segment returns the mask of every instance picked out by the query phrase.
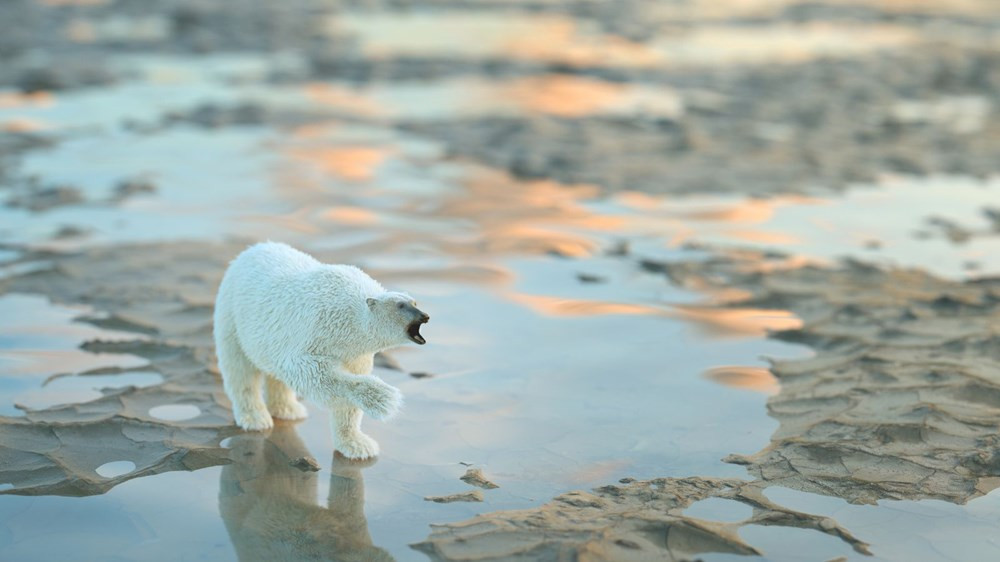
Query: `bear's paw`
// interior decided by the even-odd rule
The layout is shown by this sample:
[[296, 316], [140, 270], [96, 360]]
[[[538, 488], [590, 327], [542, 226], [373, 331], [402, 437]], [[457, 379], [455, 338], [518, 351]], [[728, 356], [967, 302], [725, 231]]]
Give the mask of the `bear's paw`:
[[349, 459], [365, 459], [375, 457], [379, 454], [379, 445], [374, 439], [362, 433], [353, 433], [352, 435], [340, 436], [336, 439], [335, 448], [345, 457]]
[[371, 377], [363, 386], [357, 389], [357, 405], [367, 414], [376, 419], [382, 420], [390, 418], [398, 412], [402, 405], [403, 400], [402, 393], [396, 388], [375, 377]]
[[265, 410], [249, 410], [236, 413], [235, 417], [237, 424], [243, 429], [249, 431], [264, 431], [272, 428], [274, 424], [271, 415]]

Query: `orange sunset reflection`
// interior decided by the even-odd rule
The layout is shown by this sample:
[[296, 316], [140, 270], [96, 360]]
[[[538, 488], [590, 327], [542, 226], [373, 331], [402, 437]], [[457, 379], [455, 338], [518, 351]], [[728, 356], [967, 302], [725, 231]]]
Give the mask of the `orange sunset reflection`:
[[780, 386], [776, 378], [767, 368], [761, 367], [737, 366], [721, 366], [710, 369], [703, 373], [704, 377], [715, 382], [729, 387], [745, 389], [763, 393], [767, 395], [775, 395], [780, 391]]
[[540, 77], [517, 80], [508, 85], [503, 93], [522, 107], [532, 111], [567, 117], [577, 117], [599, 112], [620, 100], [626, 88], [625, 86], [598, 80], [559, 75], [551, 75]]
[[324, 217], [331, 220], [344, 224], [353, 225], [370, 225], [378, 222], [378, 217], [373, 211], [360, 207], [342, 206], [333, 207], [324, 212]]
[[40, 131], [48, 128], [46, 124], [40, 121], [24, 118], [12, 119], [0, 122], [0, 130], [12, 133], [27, 133]]
[[521, 293], [512, 293], [505, 295], [510, 301], [517, 303], [545, 316], [562, 317], [608, 315], [666, 315], [665, 311], [655, 307], [633, 304], [586, 300], [536, 295], [529, 295]]
[[437, 217], [468, 220], [477, 227], [476, 242], [470, 245], [460, 244], [466, 248], [452, 246], [450, 250], [458, 252], [520, 253], [537, 254], [549, 252], [565, 256], [580, 257], [592, 254], [600, 246], [593, 233], [620, 231], [625, 225], [624, 218], [603, 215], [590, 211], [580, 201], [597, 196], [597, 187], [584, 185], [564, 185], [548, 180], [514, 183], [507, 175], [496, 172], [483, 170], [463, 181], [464, 190], [444, 200], [433, 212]]
[[125, 368], [139, 367], [147, 364], [146, 360], [135, 356], [106, 353], [93, 353], [77, 349], [51, 350], [18, 349], [0, 352], [0, 365], [7, 376], [25, 376], [48, 375], [59, 373], [80, 373], [96, 369], [116, 367]]
[[555, 61], [577, 66], [652, 67], [662, 61], [662, 55], [648, 46], [619, 37], [608, 35], [582, 33], [579, 25], [571, 20], [559, 18], [540, 19], [537, 32], [510, 38], [501, 45], [501, 53], [514, 58], [532, 60]]
[[367, 181], [373, 178], [375, 170], [389, 154], [389, 150], [380, 147], [364, 146], [330, 146], [326, 147], [305, 147], [293, 148], [289, 150], [289, 156], [315, 166], [323, 172], [344, 180], [360, 182]]
[[802, 321], [790, 311], [783, 310], [742, 308], [738, 309], [705, 307], [686, 305], [679, 305], [672, 308], [677, 316], [693, 323], [707, 336], [718, 338], [728, 338], [754, 336], [765, 336], [768, 332], [795, 329], [802, 327]]
[[55, 102], [55, 97], [49, 92], [43, 91], [25, 93], [17, 92], [0, 92], [0, 109], [5, 109], [19, 107], [45, 107], [50, 106]]

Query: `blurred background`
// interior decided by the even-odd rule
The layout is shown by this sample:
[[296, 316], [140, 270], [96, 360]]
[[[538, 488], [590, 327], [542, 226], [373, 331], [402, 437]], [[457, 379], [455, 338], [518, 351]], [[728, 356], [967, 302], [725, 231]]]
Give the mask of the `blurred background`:
[[[561, 556], [601, 559], [774, 559], [988, 560], [999, 555], [1000, 459], [995, 453], [1000, 400], [1000, 5], [989, 0], [587, 0], [283, 0], [4, 0], [0, 8], [0, 553], [3, 560], [81, 560], [528, 559]], [[324, 411], [263, 436], [237, 432], [218, 379], [211, 339], [211, 310], [225, 264], [249, 243], [282, 240], [329, 262], [358, 264], [389, 288], [409, 291], [435, 320], [423, 330], [429, 345], [380, 355], [376, 373], [405, 392], [408, 407], [394, 423], [365, 423], [384, 451], [377, 462], [354, 465], [334, 456]], [[458, 478], [477, 467], [500, 487], [483, 489]], [[607, 485], [586, 501], [558, 495]], [[644, 513], [638, 496], [661, 503]]]

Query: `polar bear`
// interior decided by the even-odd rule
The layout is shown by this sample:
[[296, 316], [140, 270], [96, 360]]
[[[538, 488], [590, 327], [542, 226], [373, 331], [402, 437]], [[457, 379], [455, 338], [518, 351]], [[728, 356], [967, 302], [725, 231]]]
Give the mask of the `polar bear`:
[[[426, 343], [419, 330], [430, 319], [407, 294], [387, 291], [380, 284], [355, 266], [325, 264], [283, 243], [266, 242], [249, 247], [229, 265], [218, 290], [214, 315], [214, 335], [220, 371], [238, 426], [255, 432], [273, 427], [272, 417], [297, 420], [307, 416], [306, 408], [297, 400], [296, 393], [330, 408], [335, 447], [346, 457], [356, 459], [376, 456], [379, 451], [377, 443], [359, 430], [363, 412], [377, 419], [386, 419], [397, 412], [403, 399], [399, 390], [371, 375], [374, 353], [409, 342]], [[266, 387], [266, 401], [261, 397], [261, 389]]]

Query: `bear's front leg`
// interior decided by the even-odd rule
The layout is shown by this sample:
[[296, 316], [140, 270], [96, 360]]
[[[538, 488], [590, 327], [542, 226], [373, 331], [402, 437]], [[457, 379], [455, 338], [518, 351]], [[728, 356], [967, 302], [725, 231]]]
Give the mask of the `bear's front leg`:
[[306, 418], [308, 414], [306, 407], [298, 401], [295, 393], [287, 384], [269, 375], [265, 379], [266, 387], [266, 401], [267, 409], [274, 418], [289, 420], [298, 420]]
[[336, 449], [349, 459], [363, 459], [377, 456], [379, 452], [379, 446], [375, 440], [361, 432], [360, 428], [363, 412], [346, 400], [341, 398], [332, 398], [328, 405], [331, 412], [331, 423], [334, 445]]
[[318, 403], [327, 403], [335, 397], [348, 399], [352, 403], [376, 419], [386, 419], [397, 413], [402, 404], [402, 393], [375, 376], [350, 373], [345, 370], [337, 358], [307, 355], [288, 361], [281, 378], [298, 392]]

